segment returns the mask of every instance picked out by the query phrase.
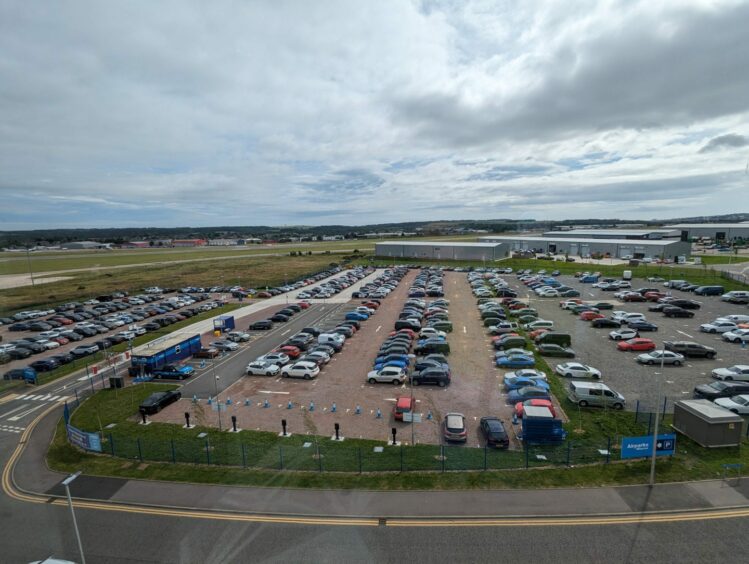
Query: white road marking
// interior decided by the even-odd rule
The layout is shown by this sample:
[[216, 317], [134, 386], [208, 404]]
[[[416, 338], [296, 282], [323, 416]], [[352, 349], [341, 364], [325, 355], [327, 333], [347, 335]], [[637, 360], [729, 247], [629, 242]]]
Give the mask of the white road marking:
[[290, 393], [291, 392], [281, 391], [274, 391], [262, 390], [257, 393], [270, 394], [274, 394], [289, 395]]
[[463, 326], [463, 333], [465, 334], [467, 331], [465, 326]]
[[43, 406], [45, 405], [41, 404], [37, 406], [36, 406], [14, 416], [7, 419], [10, 421], [17, 421], [30, 414], [40, 408], [45, 407]]
[[22, 404], [21, 406], [17, 407], [12, 410], [0, 415], [0, 418], [3, 418], [12, 414], [15, 412], [25, 408], [29, 406], [31, 404]]
[[375, 331], [375, 332], [379, 332], [382, 326], [378, 326], [376, 330]]
[[288, 329], [280, 334], [282, 335], [280, 336], [284, 336], [285, 335], [291, 331], [292, 330]]
[[686, 333], [682, 331], [678, 330], [677, 329], [677, 333], [679, 333], [686, 336], [690, 338], [694, 338], [693, 336]]

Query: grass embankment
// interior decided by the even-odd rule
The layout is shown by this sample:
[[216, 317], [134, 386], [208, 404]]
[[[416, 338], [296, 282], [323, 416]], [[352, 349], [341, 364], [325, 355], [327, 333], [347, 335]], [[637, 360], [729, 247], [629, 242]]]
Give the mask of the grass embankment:
[[692, 258], [699, 257], [703, 264], [711, 265], [716, 264], [729, 264], [749, 262], [749, 256], [745, 255], [734, 255], [732, 252], [719, 255], [708, 255], [696, 254], [692, 256]]
[[[133, 341], [133, 348], [141, 345], [179, 330], [194, 323], [215, 317], [232, 311], [242, 306], [242, 304], [229, 304], [200, 314], [157, 330], [137, 337]], [[92, 355], [76, 360], [53, 371], [38, 374], [38, 385], [45, 384], [91, 365], [99, 363], [106, 359], [106, 354], [102, 351]], [[107, 350], [107, 354], [116, 354], [127, 350], [131, 347], [127, 341], [116, 345]]]
[[39, 307], [50, 307], [67, 301], [84, 299], [118, 290], [124, 290], [136, 294], [146, 287], [156, 285], [164, 287], [235, 285], [259, 288], [278, 285], [324, 269], [332, 262], [340, 262], [341, 255], [307, 255], [280, 257], [248, 257], [244, 259], [233, 259], [164, 265], [154, 265], [147, 268], [135, 267], [108, 272], [96, 271], [78, 273], [72, 279], [53, 283], [0, 290], [1, 315], [5, 315], [14, 311]]

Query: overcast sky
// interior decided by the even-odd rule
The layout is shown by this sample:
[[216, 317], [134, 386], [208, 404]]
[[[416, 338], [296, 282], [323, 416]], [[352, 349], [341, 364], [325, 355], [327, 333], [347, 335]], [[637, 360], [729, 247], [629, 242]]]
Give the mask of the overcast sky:
[[597, 217], [646, 218], [749, 212], [749, 2], [674, 0], [564, 2], [359, 0], [355, 1], [113, 2], [3, 0], [0, 13], [0, 229], [64, 227], [355, 224], [442, 219], [555, 219]]

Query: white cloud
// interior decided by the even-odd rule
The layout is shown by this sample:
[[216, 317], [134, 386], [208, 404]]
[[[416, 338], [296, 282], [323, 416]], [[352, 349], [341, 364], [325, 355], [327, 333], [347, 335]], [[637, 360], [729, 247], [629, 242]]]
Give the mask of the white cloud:
[[[0, 192], [7, 202], [0, 219], [7, 228], [53, 227], [69, 215], [85, 226], [106, 219], [107, 225], [194, 224], [364, 223], [444, 218], [621, 216], [674, 215], [733, 212], [749, 203], [743, 171], [748, 151], [734, 140], [749, 137], [749, 78], [744, 46], [749, 19], [749, 4], [738, 2], [488, 2], [176, 2], [32, 4], [6, 1], [0, 8]], [[32, 208], [30, 196], [53, 199], [56, 206]], [[722, 150], [700, 152], [712, 139]], [[733, 190], [733, 198], [713, 197]], [[633, 197], [617, 198], [623, 188]]]

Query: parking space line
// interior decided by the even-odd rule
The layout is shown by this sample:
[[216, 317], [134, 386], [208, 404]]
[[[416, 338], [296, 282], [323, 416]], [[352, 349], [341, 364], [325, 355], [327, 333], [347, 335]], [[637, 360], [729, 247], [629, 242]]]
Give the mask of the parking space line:
[[677, 332], [690, 338], [694, 338], [693, 336], [686, 333], [682, 331], [678, 330], [677, 331]]

